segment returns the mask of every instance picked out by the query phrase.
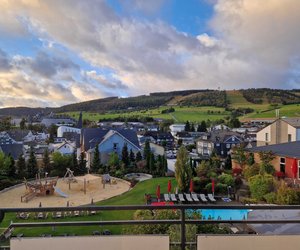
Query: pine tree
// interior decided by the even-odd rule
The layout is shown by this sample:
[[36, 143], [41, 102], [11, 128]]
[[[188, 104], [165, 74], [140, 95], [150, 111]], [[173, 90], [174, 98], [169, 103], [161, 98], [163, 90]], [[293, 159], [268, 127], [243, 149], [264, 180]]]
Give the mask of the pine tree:
[[191, 123], [190, 131], [193, 132], [195, 132], [195, 127], [193, 123]]
[[142, 155], [140, 151], [138, 151], [136, 155], [136, 162], [138, 162], [142, 160]]
[[81, 152], [78, 165], [78, 169], [77, 173], [81, 175], [86, 173], [86, 162], [84, 152]]
[[21, 179], [25, 177], [26, 177], [26, 163], [24, 158], [22, 154], [20, 154], [19, 158], [18, 156], [17, 166], [18, 178]]
[[129, 153], [130, 162], [133, 163], [135, 162], [135, 155], [132, 150], [131, 148], [130, 151], [130, 155]]
[[151, 152], [150, 145], [150, 143], [148, 139], [145, 143], [145, 145], [143, 153], [143, 157], [146, 161], [149, 156]]
[[91, 166], [91, 171], [95, 173], [98, 172], [101, 166], [101, 163], [99, 149], [99, 144], [97, 144], [94, 150], [94, 154], [93, 159]]
[[38, 172], [37, 161], [33, 150], [31, 147], [30, 154], [27, 164], [27, 175], [30, 179], [31, 178], [35, 177]]
[[79, 168], [78, 163], [76, 151], [74, 150], [72, 154], [71, 163], [71, 169], [76, 172], [78, 169]]
[[49, 152], [47, 148], [44, 152], [43, 157], [43, 166], [44, 172], [50, 174], [51, 170], [51, 166], [50, 161]]
[[189, 132], [191, 128], [190, 129], [190, 125], [189, 121], [186, 121], [185, 127], [185, 131], [188, 132]]
[[16, 170], [15, 161], [11, 154], [8, 155], [9, 163], [9, 176], [11, 177], [15, 177], [16, 175]]
[[197, 131], [200, 132], [207, 132], [207, 126], [205, 121], [202, 121], [200, 125], [198, 125]]
[[129, 163], [129, 157], [127, 144], [125, 143], [122, 149], [122, 161], [125, 165], [125, 167], [128, 167]]
[[152, 175], [155, 171], [155, 158], [153, 153], [150, 153], [150, 156], [148, 157], [149, 159], [149, 171]]

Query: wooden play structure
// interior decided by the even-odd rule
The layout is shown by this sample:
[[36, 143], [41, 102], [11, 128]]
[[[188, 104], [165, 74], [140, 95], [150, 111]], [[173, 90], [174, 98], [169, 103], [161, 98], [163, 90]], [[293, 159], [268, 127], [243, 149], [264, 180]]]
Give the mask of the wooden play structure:
[[67, 170], [63, 178], [63, 180], [67, 182], [67, 183], [76, 182], [77, 182], [77, 181], [74, 175], [74, 171], [73, 171], [69, 168], [67, 168]]
[[39, 178], [41, 177], [36, 177], [36, 180], [32, 182], [28, 182], [25, 177], [24, 180], [24, 181], [27, 192], [25, 195], [21, 196], [21, 202], [27, 202], [34, 198], [36, 196], [42, 196], [53, 195], [55, 191], [55, 187], [57, 183], [58, 179], [58, 177], [57, 177], [53, 179], [47, 179], [46, 177], [44, 181], [43, 181]]

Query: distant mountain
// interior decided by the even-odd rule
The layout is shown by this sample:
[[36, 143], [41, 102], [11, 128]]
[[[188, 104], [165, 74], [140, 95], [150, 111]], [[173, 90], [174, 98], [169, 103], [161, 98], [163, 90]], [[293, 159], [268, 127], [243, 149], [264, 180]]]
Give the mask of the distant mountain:
[[[229, 104], [228, 99], [228, 91], [223, 91], [204, 89], [206, 90], [189, 90], [166, 92], [158, 92], [140, 96], [124, 98], [114, 97], [110, 97], [83, 102], [66, 105], [58, 108], [30, 108], [26, 107], [6, 108], [0, 109], [0, 116], [21, 116], [34, 115], [38, 113], [47, 114], [53, 112], [58, 113], [78, 111], [97, 112], [104, 113], [106, 112], [128, 110], [140, 110], [158, 107], [164, 105], [174, 105], [197, 106], [210, 106], [225, 107]], [[238, 91], [248, 102], [258, 104], [264, 103], [267, 104], [285, 104], [300, 103], [300, 90], [286, 90], [262, 88], [260, 89], [243, 89]]]

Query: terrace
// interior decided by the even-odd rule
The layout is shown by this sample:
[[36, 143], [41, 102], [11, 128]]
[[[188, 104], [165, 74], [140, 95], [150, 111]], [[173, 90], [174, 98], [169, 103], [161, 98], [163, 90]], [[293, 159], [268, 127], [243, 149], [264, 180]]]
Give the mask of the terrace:
[[[2, 235], [2, 239], [6, 240], [10, 239], [10, 246], [12, 250], [25, 249], [40, 249], [42, 245], [44, 249], [64, 249], [69, 248], [76, 249], [83, 244], [87, 244], [87, 249], [98, 249], [100, 243], [107, 249], [126, 249], [140, 249], [141, 245], [145, 249], [187, 249], [219, 249], [229, 249], [233, 250], [238, 249], [283, 249], [298, 249], [296, 243], [300, 238], [300, 230], [290, 235], [249, 235], [248, 231], [240, 231], [239, 234], [223, 235], [201, 235], [197, 236], [196, 241], [188, 242], [186, 226], [190, 224], [197, 225], [225, 224], [242, 228], [247, 225], [271, 225], [275, 226], [286, 225], [295, 225], [300, 223], [300, 217], [268, 217], [261, 218], [257, 217], [238, 219], [194, 219], [189, 217], [188, 214], [191, 210], [206, 209], [223, 210], [231, 210], [274, 211], [288, 214], [289, 210], [294, 214], [299, 213], [300, 205], [292, 206], [280, 206], [258, 205], [242, 206], [244, 205], [192, 204], [185, 205], [176, 205], [156, 206], [142, 205], [120, 206], [88, 206], [80, 207], [82, 211], [100, 213], [105, 212], [116, 212], [120, 213], [125, 211], [150, 210], [154, 211], [164, 209], [180, 212], [180, 219], [143, 220], [103, 220], [97, 219], [86, 221], [65, 220], [61, 221], [11, 222]], [[51, 235], [43, 235], [43, 237], [38, 237], [30, 238], [25, 236], [29, 228], [40, 228], [81, 227], [79, 228], [98, 226], [119, 226], [146, 225], [179, 225], [180, 231], [180, 236], [177, 241], [170, 241], [169, 236], [163, 235], [118, 235], [111, 236], [94, 234], [94, 236], [70, 236], [48, 237]], [[40, 207], [38, 208], [2, 208], [0, 211], [0, 220], [10, 213], [50, 213], [59, 211], [63, 213], [74, 213], [78, 211], [79, 207]], [[2, 249], [10, 249], [8, 247], [2, 246]], [[18, 236], [13, 232], [17, 230]], [[79, 242], [85, 242], [80, 245]]]

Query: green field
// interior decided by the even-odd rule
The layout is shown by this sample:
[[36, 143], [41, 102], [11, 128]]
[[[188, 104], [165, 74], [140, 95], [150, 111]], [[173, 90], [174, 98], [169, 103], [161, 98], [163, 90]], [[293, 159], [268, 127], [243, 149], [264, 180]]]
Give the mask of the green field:
[[[160, 177], [162, 178], [155, 178], [145, 181], [138, 183], [134, 188], [127, 192], [121, 195], [96, 203], [96, 205], [141, 205], [146, 203], [144, 197], [145, 193], [149, 193], [155, 196], [157, 185], [160, 185], [162, 194], [163, 193], [167, 192], [167, 188], [168, 180], [171, 179], [172, 181], [172, 186], [175, 187], [176, 186], [176, 182], [174, 178]], [[53, 228], [48, 228], [44, 227], [38, 228], [27, 228], [15, 229], [14, 234], [15, 235], [22, 233], [27, 237], [32, 236], [38, 236], [42, 234], [61, 235], [66, 234], [87, 235], [91, 235], [93, 231], [102, 231], [105, 229], [109, 229], [115, 234], [121, 234], [125, 227], [123, 226], [91, 226], [87, 227], [58, 227], [53, 230]], [[47, 220], [39, 220], [37, 222], [46, 221], [95, 221], [118, 220], [125, 220], [132, 219], [134, 211], [119, 211], [115, 212], [106, 211], [96, 214], [98, 215], [91, 216], [73, 217], [57, 219], [52, 219], [50, 215]], [[11, 221], [16, 222], [24, 222], [24, 220], [16, 219], [15, 213], [10, 213], [5, 215], [4, 221], [0, 224], [0, 228], [4, 228], [8, 227]], [[25, 222], [36, 222], [37, 220], [29, 219]]]
[[[83, 119], [97, 122], [106, 119], [112, 119], [120, 117], [131, 117], [135, 116], [144, 117], [149, 117], [165, 119], [172, 119], [176, 123], [185, 123], [187, 120], [191, 122], [198, 123], [204, 120], [209, 120], [213, 121], [226, 118], [225, 117], [231, 114], [223, 108], [211, 107], [180, 106], [174, 105], [175, 112], [166, 114], [162, 114], [161, 111], [169, 108], [172, 106], [162, 106], [158, 108], [149, 109], [137, 111], [129, 111], [131, 110], [116, 112], [108, 112], [103, 114], [90, 112], [83, 112]], [[234, 109], [241, 108], [253, 108], [254, 112], [241, 117], [240, 118], [241, 120], [257, 118], [275, 118], [275, 107], [266, 102], [266, 101], [261, 104], [254, 104], [249, 102], [245, 99], [240, 91], [236, 90], [227, 91], [227, 96], [229, 103], [229, 107]], [[280, 109], [280, 116], [293, 117], [300, 117], [300, 104], [292, 104], [290, 105], [279, 105], [276, 107]], [[70, 112], [65, 114], [67, 114], [74, 118], [78, 118], [80, 112]]]

